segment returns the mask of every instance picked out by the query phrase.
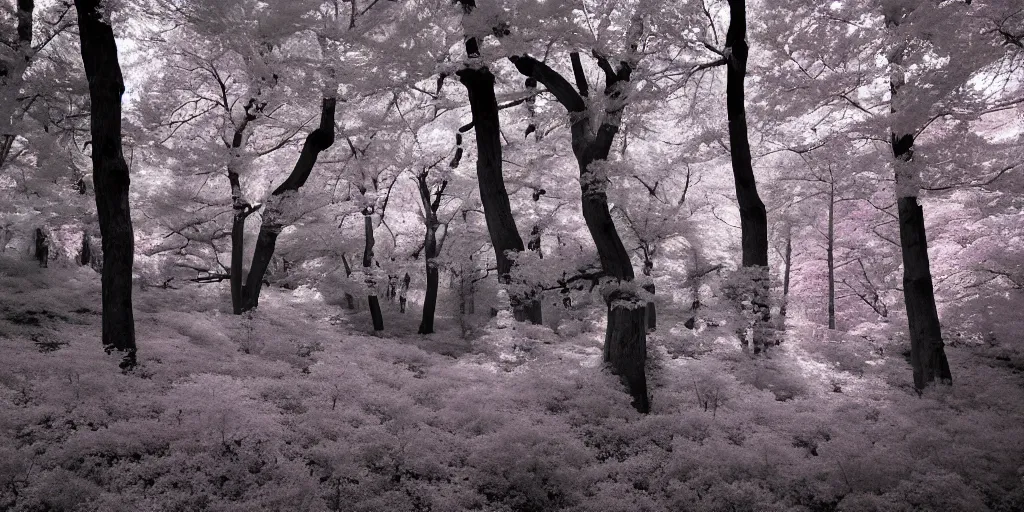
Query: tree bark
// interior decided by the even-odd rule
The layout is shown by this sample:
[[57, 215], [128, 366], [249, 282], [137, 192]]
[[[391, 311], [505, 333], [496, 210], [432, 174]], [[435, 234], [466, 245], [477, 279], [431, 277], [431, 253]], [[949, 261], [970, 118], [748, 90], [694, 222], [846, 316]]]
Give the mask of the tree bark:
[[787, 315], [788, 305], [788, 296], [790, 287], [792, 252], [792, 236], [791, 227], [787, 226], [786, 231], [786, 245], [784, 255], [784, 262], [783, 295], [780, 310], [780, 316], [784, 317]]
[[435, 259], [437, 255], [436, 232], [436, 227], [432, 228], [429, 224], [426, 228], [424, 248], [426, 279], [426, 291], [423, 306], [421, 321], [418, 331], [419, 334], [429, 334], [434, 332], [434, 321], [439, 282], [439, 273]]
[[91, 265], [92, 261], [92, 255], [91, 238], [88, 232], [83, 232], [82, 243], [79, 259], [79, 264], [82, 266]]
[[263, 280], [275, 249], [277, 239], [284, 226], [281, 214], [292, 201], [300, 188], [309, 177], [320, 153], [332, 146], [335, 138], [334, 122], [336, 106], [336, 96], [322, 98], [320, 126], [309, 134], [304, 143], [298, 159], [290, 175], [278, 188], [274, 190], [264, 209], [263, 218], [252, 260], [251, 267], [243, 289], [243, 312], [257, 307]]
[[124, 83], [118, 59], [117, 49], [112, 28], [103, 18], [98, 8], [101, 0], [74, 0], [77, 9], [83, 62], [89, 85], [91, 107], [90, 124], [94, 187], [102, 240], [103, 264], [101, 281], [102, 295], [102, 342], [108, 352], [116, 350], [122, 353], [121, 369], [132, 369], [136, 363], [136, 344], [132, 302], [132, 270], [134, 254], [134, 239], [129, 206], [129, 169], [123, 157], [121, 134], [121, 97], [124, 91]]
[[231, 194], [233, 211], [231, 237], [231, 256], [229, 274], [229, 279], [233, 313], [239, 315], [245, 310], [244, 303], [244, 236], [245, 222], [249, 215], [258, 210], [246, 201], [242, 191], [240, 181], [239, 168], [242, 152], [251, 131], [250, 123], [256, 120], [262, 109], [261, 105], [255, 98], [251, 98], [245, 107], [245, 115], [240, 124], [236, 126], [229, 149], [231, 153], [227, 171]]
[[[938, 378], [942, 383], [952, 384], [952, 376], [944, 348], [935, 300], [927, 247], [927, 242], [923, 211], [918, 198], [919, 188], [918, 183], [919, 177], [913, 161], [915, 136], [896, 127], [895, 122], [891, 134], [891, 143], [895, 166], [895, 181], [903, 270], [904, 300], [906, 305], [911, 346], [911, 362], [915, 387], [919, 392]], [[890, 113], [897, 114], [897, 101], [903, 100], [899, 92], [907, 79], [902, 65], [906, 46], [893, 48], [889, 55], [890, 73]], [[887, 19], [887, 24], [899, 25], [899, 20]]]
[[[524, 251], [524, 243], [518, 231], [503, 178], [499, 111], [494, 89], [495, 78], [487, 66], [479, 65], [463, 68], [456, 73], [461, 83], [466, 87], [471, 108], [477, 148], [477, 174], [482, 206], [497, 264], [499, 282], [506, 286], [510, 284], [513, 261], [508, 254]], [[542, 324], [542, 308], [536, 293], [528, 294], [514, 293], [509, 289], [509, 295], [515, 319], [519, 321], [529, 321], [534, 324]], [[475, 35], [469, 35], [465, 43], [468, 58], [478, 57], [478, 43]], [[475, 0], [460, 0], [467, 13], [475, 7]]]
[[[352, 270], [347, 258], [347, 254], [342, 253], [341, 258], [346, 276], [346, 278], [350, 278], [352, 274]], [[344, 292], [344, 297], [348, 310], [355, 310], [355, 305], [354, 298], [349, 292]]]
[[[624, 91], [629, 82], [632, 69], [628, 62], [622, 62], [616, 71], [605, 58], [598, 56], [598, 62], [606, 76], [605, 94], [608, 105], [597, 131], [592, 133], [589, 111], [582, 96], [558, 73], [545, 64], [527, 55], [509, 57], [519, 72], [544, 84], [570, 114], [572, 148], [577, 161], [580, 173], [582, 211], [586, 224], [595, 244], [604, 272], [610, 279], [603, 291], [608, 311], [608, 321], [604, 349], [604, 359], [626, 384], [633, 399], [633, 407], [646, 414], [650, 409], [645, 370], [646, 346], [645, 304], [631, 287], [635, 276], [629, 256], [619, 236], [610, 213], [606, 191], [607, 178], [597, 174], [591, 165], [607, 159], [625, 106]], [[577, 72], [577, 80], [585, 80], [585, 75]], [[586, 86], [579, 82], [580, 89], [585, 90]]]
[[746, 9], [744, 0], [729, 0], [731, 19], [726, 39], [727, 61], [727, 71], [726, 98], [731, 158], [741, 223], [742, 266], [753, 269], [751, 278], [754, 282], [754, 296], [750, 297], [754, 318], [754, 352], [759, 352], [767, 343], [768, 324], [770, 320], [769, 299], [767, 218], [765, 206], [758, 194], [753, 170], [746, 118], [744, 83], [749, 48], [746, 41]]
[[[434, 323], [439, 281], [439, 271], [436, 260], [440, 249], [437, 239], [437, 231], [441, 225], [438, 219], [437, 214], [444, 191], [447, 186], [447, 181], [442, 181], [437, 189], [433, 191], [428, 183], [429, 168], [425, 168], [417, 177], [418, 190], [424, 214], [425, 237], [424, 242], [424, 251], [427, 286], [422, 313], [421, 323], [418, 330], [419, 334], [429, 334], [434, 332]], [[458, 166], [457, 162], [453, 160], [452, 167]]]
[[364, 270], [368, 292], [368, 305], [371, 316], [373, 328], [375, 332], [380, 332], [384, 330], [383, 319], [378, 296], [377, 296], [375, 284], [370, 276], [370, 272], [372, 272], [373, 254], [373, 250], [375, 242], [372, 218], [372, 212], [364, 212], [364, 228], [365, 240], [362, 264]]
[[834, 221], [835, 195], [835, 185], [833, 180], [830, 185], [828, 213], [827, 242], [826, 250], [827, 254], [828, 286], [828, 326], [830, 330], [836, 330], [835, 295], [835, 274], [834, 251], [835, 240]]

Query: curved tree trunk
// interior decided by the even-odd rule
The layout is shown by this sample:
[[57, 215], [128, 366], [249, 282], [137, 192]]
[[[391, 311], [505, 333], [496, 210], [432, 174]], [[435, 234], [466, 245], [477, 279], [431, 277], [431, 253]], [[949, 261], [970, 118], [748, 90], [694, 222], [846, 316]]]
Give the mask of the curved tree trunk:
[[646, 303], [645, 309], [646, 329], [648, 333], [656, 331], [657, 327], [657, 315], [656, 306], [654, 301], [654, 297], [656, 293], [656, 287], [652, 275], [653, 263], [649, 260], [644, 262], [643, 273], [646, 278], [651, 280], [642, 286], [643, 290], [652, 296]]
[[320, 153], [333, 146], [335, 135], [334, 125], [336, 97], [324, 97], [322, 102], [320, 123], [319, 127], [309, 134], [304, 143], [299, 157], [289, 177], [273, 192], [264, 209], [263, 219], [255, 248], [250, 270], [243, 288], [243, 312], [257, 307], [264, 276], [268, 268], [276, 246], [276, 241], [284, 225], [281, 218], [282, 210], [293, 200], [294, 196], [310, 175]]
[[545, 64], [529, 56], [521, 55], [509, 57], [519, 72], [544, 84], [568, 111], [571, 119], [571, 142], [580, 172], [582, 213], [597, 250], [604, 273], [611, 279], [604, 286], [603, 293], [608, 309], [608, 320], [604, 349], [604, 359], [626, 384], [633, 399], [633, 406], [642, 413], [649, 413], [650, 407], [645, 370], [646, 356], [646, 339], [645, 304], [631, 286], [635, 276], [629, 256], [619, 236], [610, 213], [606, 191], [607, 179], [596, 175], [591, 165], [607, 159], [625, 106], [623, 94], [630, 78], [632, 68], [629, 62], [621, 62], [617, 70], [604, 58], [597, 54], [598, 63], [606, 77], [605, 92], [607, 108], [595, 133], [591, 130], [590, 112], [582, 95], [588, 90], [577, 55], [572, 58], [579, 94], [565, 78]]
[[[456, 73], [462, 84], [466, 87], [471, 108], [477, 147], [477, 174], [482, 205], [489, 234], [496, 258], [499, 282], [505, 285], [510, 284], [513, 261], [508, 257], [508, 253], [518, 253], [524, 251], [524, 244], [516, 226], [502, 174], [502, 149], [501, 145], [499, 111], [494, 89], [495, 78], [487, 66], [475, 65], [460, 70]], [[514, 317], [519, 321], [528, 320], [536, 325], [542, 323], [542, 311], [539, 299], [534, 293], [527, 296], [509, 293]], [[469, 35], [465, 44], [468, 58], [479, 58], [478, 44], [475, 36]], [[475, 0], [459, 0], [467, 14], [475, 8]]]
[[89, 86], [91, 106], [90, 125], [92, 148], [93, 175], [103, 254], [102, 285], [102, 342], [107, 351], [117, 350], [122, 353], [121, 367], [128, 370], [136, 365], [136, 344], [132, 302], [132, 270], [134, 254], [134, 237], [129, 208], [129, 170], [123, 156], [121, 134], [121, 99], [124, 87], [113, 31], [99, 10], [100, 0], [75, 0], [81, 41], [81, 52]]
[[746, 12], [744, 0], [729, 0], [731, 17], [726, 39], [727, 71], [726, 98], [731, 159], [741, 222], [742, 265], [750, 270], [753, 283], [753, 296], [749, 297], [754, 318], [753, 335], [754, 353], [759, 352], [767, 345], [770, 319], [769, 298], [767, 218], [765, 206], [758, 194], [752, 163], [745, 109], [744, 81], [749, 47], [746, 41]]

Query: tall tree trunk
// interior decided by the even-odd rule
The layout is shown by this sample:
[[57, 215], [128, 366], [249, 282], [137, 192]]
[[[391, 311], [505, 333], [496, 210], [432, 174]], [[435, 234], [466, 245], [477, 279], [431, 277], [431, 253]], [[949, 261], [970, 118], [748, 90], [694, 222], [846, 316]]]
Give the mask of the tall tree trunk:
[[835, 197], [835, 185], [833, 180], [830, 185], [828, 213], [827, 242], [826, 248], [827, 252], [828, 288], [828, 326], [830, 330], [836, 330], [835, 297], [835, 273], [834, 252], [835, 240], [834, 219]]
[[754, 352], [758, 352], [767, 345], [768, 324], [770, 320], [769, 299], [767, 219], [765, 206], [758, 194], [752, 164], [745, 110], [744, 82], [749, 48], [746, 41], [746, 12], [744, 0], [729, 0], [731, 17], [726, 39], [727, 61], [727, 108], [731, 158], [741, 223], [742, 266], [751, 270], [754, 293], [750, 299], [754, 317]]
[[[604, 358], [627, 385], [633, 398], [633, 405], [639, 412], [648, 413], [650, 408], [645, 369], [646, 357], [646, 339], [645, 304], [631, 287], [635, 276], [629, 256], [618, 234], [610, 213], [606, 191], [607, 179], [597, 175], [591, 165], [607, 159], [625, 106], [624, 90], [629, 84], [632, 67], [629, 62], [621, 62], [617, 70], [605, 58], [598, 56], [599, 65], [606, 75], [605, 95], [608, 103], [606, 111], [596, 132], [592, 132], [589, 111], [583, 97], [559, 73], [532, 57], [523, 55], [509, 57], [520, 73], [544, 83], [570, 114], [572, 147], [580, 172], [582, 212], [589, 231], [594, 241], [604, 272], [612, 280], [605, 285], [603, 292], [608, 311], [608, 320], [604, 349]], [[577, 58], [573, 59], [573, 66], [581, 93], [588, 89]]]
[[99, 10], [100, 0], [75, 0], [81, 43], [81, 52], [89, 86], [91, 107], [90, 124], [94, 186], [102, 240], [103, 264], [101, 281], [102, 295], [102, 342], [107, 351], [117, 350], [122, 353], [121, 367], [128, 370], [136, 365], [136, 344], [132, 302], [132, 270], [134, 254], [134, 239], [129, 206], [129, 169], [123, 157], [121, 134], [121, 97], [125, 89], [112, 28]]
[[[904, 300], [906, 305], [911, 345], [911, 361], [915, 388], [919, 391], [937, 379], [948, 384], [953, 381], [944, 348], [935, 300], [927, 247], [927, 241], [923, 210], [919, 202], [919, 176], [913, 160], [915, 137], [909, 130], [896, 127], [899, 123], [895, 122], [891, 134], [891, 143], [894, 159], [896, 192], [903, 270]], [[889, 52], [891, 102], [890, 110], [893, 115], [898, 111], [897, 104], [901, 99], [900, 90], [905, 83], [903, 60], [907, 47], [903, 44]], [[898, 26], [899, 20], [887, 19], [887, 23]]]
[[434, 332], [434, 327], [435, 311], [437, 299], [439, 282], [439, 273], [435, 259], [437, 255], [436, 231], [437, 227], [429, 224], [426, 227], [424, 248], [426, 279], [427, 284], [422, 313], [421, 322], [418, 331], [419, 334], [429, 334]]
[[232, 219], [231, 242], [231, 253], [229, 277], [233, 314], [239, 315], [245, 310], [244, 303], [244, 238], [245, 222], [249, 215], [257, 211], [260, 207], [254, 207], [246, 201], [241, 188], [240, 179], [240, 168], [244, 147], [251, 132], [250, 123], [256, 120], [262, 109], [261, 103], [255, 98], [251, 98], [245, 107], [245, 114], [240, 124], [236, 126], [229, 149], [230, 153], [227, 171], [231, 193], [233, 214]]
[[[477, 147], [477, 174], [482, 206], [488, 231], [495, 253], [499, 282], [506, 286], [510, 284], [513, 260], [508, 257], [509, 252], [516, 253], [524, 251], [524, 244], [516, 226], [502, 174], [502, 149], [501, 145], [499, 111], [494, 89], [495, 79], [487, 66], [476, 64], [458, 70], [457, 75], [467, 91], [471, 108]], [[529, 321], [534, 324], [542, 324], [542, 311], [539, 298], [535, 293], [524, 296], [510, 291], [509, 295], [515, 319], [519, 321]], [[470, 59], [479, 57], [478, 43], [475, 35], [468, 35], [465, 45], [467, 54]], [[475, 8], [475, 0], [459, 0], [467, 13]]]
[[380, 332], [384, 330], [383, 318], [376, 290], [376, 284], [371, 277], [373, 258], [373, 250], [375, 243], [374, 232], [372, 218], [372, 212], [364, 211], [364, 232], [365, 238], [364, 251], [362, 261], [368, 292], [368, 305], [371, 316], [373, 328], [375, 332]]
[[24, 74], [31, 60], [33, 52], [32, 48], [34, 0], [17, 0], [17, 43], [15, 47], [18, 56], [9, 63], [0, 62], [0, 169], [2, 169], [11, 151], [16, 135], [14, 128], [14, 119], [17, 108], [17, 99]]
[[788, 308], [788, 296], [790, 288], [792, 253], [792, 234], [791, 227], [787, 225], [786, 232], [786, 245], [784, 253], [784, 262], [783, 295], [780, 310], [780, 316], [786, 317]]
[[268, 268], [276, 246], [276, 241], [283, 227], [282, 212], [294, 200], [299, 189], [309, 177], [320, 153], [332, 146], [335, 138], [334, 122], [336, 105], [336, 96], [323, 97], [319, 127], [309, 134], [304, 143], [298, 159], [290, 175], [272, 194], [265, 205], [262, 222], [248, 275], [243, 290], [243, 312], [257, 307], [264, 276]]

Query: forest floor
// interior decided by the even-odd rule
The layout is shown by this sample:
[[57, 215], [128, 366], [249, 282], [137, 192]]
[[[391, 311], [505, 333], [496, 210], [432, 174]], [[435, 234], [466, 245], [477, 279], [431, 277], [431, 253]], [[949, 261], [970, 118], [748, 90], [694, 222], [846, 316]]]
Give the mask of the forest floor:
[[100, 347], [99, 277], [89, 269], [40, 269], [29, 263], [0, 258], [0, 511], [116, 510], [612, 511], [725, 511], [1024, 510], [1024, 366], [1018, 349], [960, 342], [947, 347], [956, 384], [915, 394], [901, 343], [884, 325], [839, 337], [797, 321], [785, 334], [785, 342], [764, 356], [750, 357], [728, 335], [685, 330], [669, 312], [650, 341], [652, 414], [636, 414], [617, 379], [602, 368], [600, 324], [563, 337], [545, 327], [516, 325], [499, 329], [493, 321], [465, 340], [450, 320], [440, 322], [446, 330], [432, 336], [415, 336], [415, 315], [389, 314], [392, 329], [378, 338], [353, 327], [364, 320], [314, 300], [309, 293], [269, 290], [255, 316], [230, 316], [219, 287], [135, 290], [140, 368], [125, 375]]

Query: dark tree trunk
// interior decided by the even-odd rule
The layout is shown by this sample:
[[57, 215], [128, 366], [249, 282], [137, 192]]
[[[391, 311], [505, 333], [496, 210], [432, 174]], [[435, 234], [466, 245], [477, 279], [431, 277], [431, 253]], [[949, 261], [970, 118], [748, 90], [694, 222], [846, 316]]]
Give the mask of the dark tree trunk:
[[[623, 90], [628, 84], [632, 69], [628, 63], [622, 61], [616, 71], [604, 57], [598, 57], [598, 62], [606, 77], [605, 92], [609, 108], [595, 133], [591, 132], [590, 113], [582, 96], [558, 73], [545, 64], [524, 55], [509, 57], [519, 72], [545, 84], [570, 114], [572, 148], [577, 160], [581, 178], [582, 212], [589, 231], [594, 241], [604, 273], [614, 281], [607, 284], [603, 294], [608, 308], [608, 320], [604, 350], [604, 358], [625, 383], [633, 397], [633, 405], [639, 412], [649, 412], [650, 406], [645, 372], [646, 343], [645, 304], [630, 287], [635, 277], [630, 258], [617, 232], [611, 215], [605, 190], [607, 179], [594, 175], [591, 164], [607, 159], [618, 127], [624, 105]], [[580, 90], [586, 92], [585, 76], [580, 70], [577, 57], [573, 62]]]
[[[952, 376], [944, 348], [935, 300], [927, 247], [926, 231], [922, 208], [919, 203], [916, 171], [913, 167], [915, 136], [909, 133], [899, 133], [894, 129], [891, 133], [891, 144], [895, 163], [895, 181], [903, 270], [904, 300], [906, 305], [911, 345], [911, 362], [915, 387], [919, 392], [937, 379], [946, 384], [952, 384]], [[904, 84], [903, 57], [906, 48], [898, 48], [890, 53], [890, 63], [895, 72], [890, 76], [891, 112], [896, 113], [900, 90]]]
[[242, 314], [245, 310], [243, 302], [244, 294], [243, 270], [244, 260], [244, 239], [245, 217], [236, 210], [232, 219], [231, 242], [231, 254], [229, 274], [232, 306], [233, 313], [236, 315]]
[[37, 228], [35, 232], [35, 252], [34, 256], [41, 268], [47, 268], [49, 259], [49, 238], [42, 228]]
[[294, 196], [309, 177], [320, 153], [332, 146], [335, 138], [334, 122], [336, 102], [336, 97], [327, 97], [322, 100], [320, 126], [307, 136], [296, 164], [288, 178], [273, 192], [264, 209], [263, 219], [255, 248], [250, 270], [243, 289], [243, 312], [257, 307], [264, 276], [268, 268], [276, 246], [276, 241], [284, 225], [281, 218], [282, 212], [290, 202], [294, 200]]
[[437, 257], [436, 226], [427, 225], [426, 230], [424, 248], [426, 279], [426, 292], [424, 300], [421, 321], [418, 331], [419, 334], [429, 334], [434, 332], [434, 322], [439, 282], [439, 274], [435, 258]]
[[231, 192], [233, 214], [231, 236], [231, 253], [229, 277], [233, 314], [239, 315], [245, 310], [244, 303], [244, 238], [245, 222], [249, 215], [258, 210], [250, 205], [245, 199], [241, 188], [239, 171], [237, 167], [246, 138], [246, 132], [251, 122], [256, 120], [261, 110], [261, 104], [252, 97], [245, 108], [245, 116], [240, 125], [236, 126], [229, 149], [231, 161], [228, 165], [227, 173]]
[[784, 255], [784, 269], [783, 292], [782, 302], [780, 308], [780, 316], [784, 317], [787, 315], [788, 301], [788, 297], [790, 285], [792, 254], [792, 239], [791, 228], [787, 227], [786, 236], [786, 245]]
[[124, 87], [113, 31], [98, 9], [101, 0], [75, 0], [81, 43], [81, 52], [89, 86], [91, 107], [90, 123], [94, 187], [102, 240], [103, 260], [102, 279], [102, 342], [107, 351], [117, 350], [122, 353], [121, 367], [128, 370], [136, 365], [136, 344], [132, 302], [132, 270], [134, 254], [134, 238], [129, 206], [129, 169], [123, 157], [121, 135], [121, 99]]
[[911, 359], [915, 386], [919, 391], [937, 379], [946, 384], [953, 382], [945, 351], [935, 301], [929, 263], [923, 211], [915, 196], [898, 198], [899, 225], [904, 273], [903, 281], [911, 344]]
[[364, 251], [362, 261], [362, 265], [364, 269], [368, 291], [368, 305], [371, 316], [373, 328], [375, 332], [380, 332], [384, 330], [384, 326], [382, 314], [375, 284], [370, 276], [370, 272], [372, 272], [373, 250], [375, 243], [374, 233], [372, 219], [372, 212], [367, 212], [364, 212], [364, 230], [365, 238]]
[[[516, 226], [502, 174], [502, 149], [501, 145], [499, 111], [494, 89], [495, 78], [487, 67], [483, 65], [463, 68], [457, 72], [460, 82], [466, 87], [471, 108], [477, 147], [477, 173], [482, 205], [489, 234], [496, 258], [499, 282], [508, 286], [511, 279], [512, 260], [508, 256], [509, 252], [517, 253], [524, 251], [524, 244]], [[542, 313], [540, 301], [536, 294], [525, 296], [509, 293], [515, 319], [538, 324], [542, 323]], [[476, 37], [467, 37], [466, 47], [469, 58], [478, 57]], [[475, 5], [474, 1], [466, 1], [462, 4], [469, 12]]]
[[84, 232], [83, 235], [79, 261], [81, 266], [91, 265], [92, 261], [92, 255], [91, 238], [88, 232]]
[[[437, 212], [440, 207], [443, 194], [448, 182], [444, 179], [433, 192], [428, 182], [429, 168], [425, 168], [417, 177], [418, 190], [424, 214], [425, 231], [424, 246], [424, 251], [427, 286], [423, 307], [421, 323], [418, 332], [422, 334], [429, 334], [434, 332], [434, 321], [439, 282], [439, 271], [436, 260], [440, 248], [437, 238], [437, 231], [441, 225], [437, 216]], [[455, 167], [459, 163], [454, 160], [450, 166]]]
[[[906, 305], [911, 345], [911, 359], [915, 388], [921, 390], [937, 379], [946, 384], [953, 382], [944, 348], [934, 295], [928, 252], [923, 210], [916, 196], [898, 197], [897, 203], [903, 268], [904, 301]], [[909, 164], [913, 156], [914, 135], [906, 134], [900, 137], [893, 133], [892, 139], [894, 155], [897, 167]], [[897, 191], [901, 186], [901, 172], [897, 169]]]
[[14, 48], [17, 52], [16, 61], [8, 63], [0, 62], [0, 124], [0, 158], [0, 169], [2, 169], [10, 153], [16, 136], [12, 122], [17, 106], [17, 97], [24, 73], [31, 59], [32, 45], [34, 4], [34, 0], [17, 0], [17, 44]]
[[765, 206], [758, 194], [753, 170], [746, 118], [744, 84], [748, 53], [748, 46], [746, 40], [746, 12], [744, 0], [729, 0], [731, 17], [726, 39], [726, 49], [729, 56], [727, 63], [727, 108], [731, 158], [741, 223], [742, 266], [756, 269], [752, 273], [754, 296], [750, 298], [755, 319], [754, 332], [754, 351], [759, 352], [767, 343], [766, 335], [770, 318], [769, 299], [767, 219]]
[[830, 186], [828, 214], [827, 243], [826, 247], [827, 255], [828, 285], [828, 326], [830, 330], [836, 330], [835, 293], [835, 274], [834, 251], [835, 240], [834, 223], [835, 193], [833, 181]]

